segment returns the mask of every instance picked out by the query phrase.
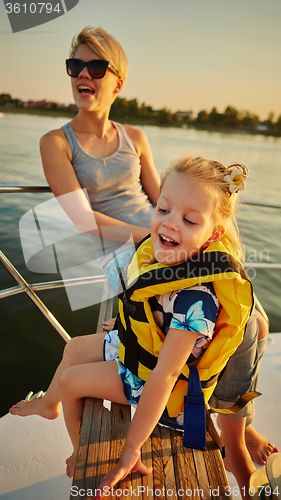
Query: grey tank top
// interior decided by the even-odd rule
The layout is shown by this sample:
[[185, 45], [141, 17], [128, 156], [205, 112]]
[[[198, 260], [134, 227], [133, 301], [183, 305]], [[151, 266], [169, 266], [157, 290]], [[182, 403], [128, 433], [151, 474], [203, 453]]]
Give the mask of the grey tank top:
[[127, 223], [150, 228], [150, 221], [153, 211], [153, 207], [143, 190], [140, 181], [140, 172], [141, 170], [140, 161], [133, 144], [130, 138], [122, 125], [112, 121], [117, 131], [119, 142], [117, 149], [113, 154], [106, 157], [106, 164], [105, 166], [101, 158], [93, 157], [83, 150], [76, 137], [69, 123], [62, 127], [72, 151], [72, 164], [81, 187], [87, 191], [91, 206], [93, 210]]

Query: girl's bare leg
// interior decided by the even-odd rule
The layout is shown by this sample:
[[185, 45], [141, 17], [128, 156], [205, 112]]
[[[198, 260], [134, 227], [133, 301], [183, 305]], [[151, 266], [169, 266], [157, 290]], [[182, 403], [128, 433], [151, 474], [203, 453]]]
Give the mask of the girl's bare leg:
[[79, 431], [83, 409], [84, 397], [93, 397], [105, 399], [123, 404], [129, 404], [124, 394], [122, 382], [118, 372], [117, 363], [114, 361], [104, 361], [73, 366], [65, 370], [60, 379], [59, 384], [59, 388], [63, 409], [66, 426], [74, 449], [73, 454], [67, 460], [67, 472], [68, 477], [73, 477], [79, 441]]
[[39, 399], [35, 399], [28, 401], [23, 400], [12, 407], [9, 411], [12, 415], [24, 416], [33, 415], [38, 415], [48, 419], [54, 419], [59, 415], [60, 409], [60, 398], [58, 386], [58, 382], [63, 372], [68, 368], [77, 364], [85, 364], [103, 360], [103, 344], [105, 333], [99, 333], [101, 334], [87, 335], [88, 336], [75, 337], [66, 344], [62, 360], [57, 369], [49, 387], [43, 397]]

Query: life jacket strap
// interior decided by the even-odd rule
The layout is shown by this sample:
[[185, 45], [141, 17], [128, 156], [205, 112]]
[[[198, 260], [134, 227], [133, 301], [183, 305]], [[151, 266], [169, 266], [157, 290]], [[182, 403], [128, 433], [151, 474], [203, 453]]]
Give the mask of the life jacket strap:
[[185, 447], [189, 447], [204, 450], [206, 449], [206, 410], [204, 396], [202, 391], [201, 384], [197, 369], [194, 365], [190, 369], [188, 388], [186, 402], [184, 406], [184, 433], [183, 444]]
[[[208, 379], [206, 380], [201, 380], [201, 387], [204, 389], [206, 389], [213, 386], [214, 384], [215, 386], [220, 375], [219, 373], [217, 374], [215, 374]], [[182, 374], [181, 373], [177, 380], [182, 380], [189, 381], [189, 378]], [[186, 396], [185, 398], [185, 403], [186, 401]]]
[[241, 409], [245, 407], [247, 403], [260, 396], [261, 396], [261, 393], [257, 391], [251, 391], [239, 397], [235, 404], [234, 404], [230, 407], [226, 409], [218, 409], [210, 407], [208, 410], [209, 415], [210, 414], [215, 413], [227, 415], [234, 414], [238, 413]]

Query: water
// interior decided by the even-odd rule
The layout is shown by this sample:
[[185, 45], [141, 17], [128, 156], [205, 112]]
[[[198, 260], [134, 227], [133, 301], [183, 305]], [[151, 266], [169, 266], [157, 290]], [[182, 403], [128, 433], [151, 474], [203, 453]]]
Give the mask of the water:
[[[0, 356], [1, 376], [1, 390], [0, 415], [4, 414], [12, 403], [22, 398], [31, 390], [35, 392], [46, 388], [62, 354], [64, 342], [26, 295], [20, 294], [0, 300], [1, 336], [1, 352]], [[186, 151], [195, 150], [221, 161], [227, 165], [235, 161], [242, 162], [250, 168], [250, 176], [247, 183], [247, 192], [241, 197], [268, 202], [280, 203], [281, 173], [280, 174], [281, 139], [243, 134], [227, 134], [186, 129], [164, 128], [144, 126], [143, 128], [149, 140], [157, 169], [160, 173], [174, 155]], [[49, 130], [61, 127], [68, 120], [59, 118], [24, 115], [8, 114], [0, 120], [0, 185], [46, 185], [41, 163], [38, 144], [41, 136]], [[246, 260], [250, 261], [280, 263], [281, 210], [262, 208], [243, 205], [239, 213], [239, 225], [245, 246]], [[29, 283], [33, 283], [62, 278], [59, 274], [39, 274], [28, 271], [25, 265], [19, 238], [19, 220], [29, 209], [51, 198], [52, 194], [21, 194], [0, 194], [1, 225], [0, 230], [0, 248]], [[41, 298], [71, 336], [94, 333], [96, 325], [98, 306], [93, 306], [77, 311], [71, 311], [65, 291], [63, 289], [54, 291], [43, 291], [38, 294]], [[281, 271], [272, 271], [258, 270], [253, 276], [254, 289], [269, 315], [271, 323], [271, 331], [281, 331], [280, 295], [281, 291]], [[17, 284], [1, 266], [0, 271], [0, 290]], [[68, 249], [72, 253], [84, 252], [82, 243]]]

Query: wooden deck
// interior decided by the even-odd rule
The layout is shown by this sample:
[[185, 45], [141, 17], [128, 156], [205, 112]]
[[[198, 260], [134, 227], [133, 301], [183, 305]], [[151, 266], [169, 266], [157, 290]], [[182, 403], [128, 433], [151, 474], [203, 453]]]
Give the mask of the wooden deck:
[[[210, 435], [214, 435], [215, 431], [212, 426], [207, 434], [207, 444], [205, 452], [183, 447], [183, 436], [181, 432], [173, 431], [157, 425], [152, 434], [142, 447], [142, 461], [148, 466], [153, 466], [153, 473], [144, 477], [135, 471], [117, 484], [113, 491], [106, 491], [104, 498], [115, 499], [131, 499], [136, 498], [140, 500], [149, 499], [165, 500], [188, 499], [229, 499], [228, 483], [220, 451], [217, 445]], [[70, 499], [79, 498], [93, 498], [103, 476], [115, 466], [121, 453], [131, 418], [131, 410], [129, 406], [112, 403], [110, 410], [104, 406], [103, 401], [91, 398], [86, 398], [81, 428], [79, 449]], [[111, 317], [112, 309], [112, 301], [104, 301], [101, 306], [97, 331], [101, 331], [102, 321]]]

